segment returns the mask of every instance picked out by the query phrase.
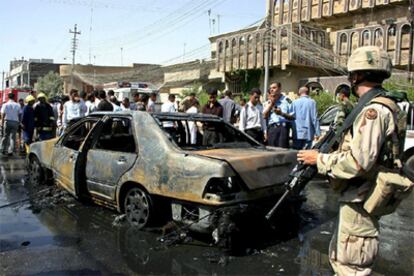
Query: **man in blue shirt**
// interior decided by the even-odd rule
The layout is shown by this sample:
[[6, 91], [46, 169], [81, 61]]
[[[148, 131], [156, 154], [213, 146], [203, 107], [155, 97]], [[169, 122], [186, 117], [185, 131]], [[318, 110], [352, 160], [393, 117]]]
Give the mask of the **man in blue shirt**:
[[317, 110], [315, 101], [309, 97], [309, 89], [306, 87], [301, 87], [298, 93], [300, 97], [292, 103], [293, 113], [295, 117], [295, 121], [293, 123], [293, 145], [294, 149], [310, 148], [314, 139], [320, 135], [320, 129], [319, 122], [317, 116]]
[[289, 146], [289, 125], [290, 121], [294, 119], [291, 108], [290, 100], [281, 93], [281, 83], [273, 83], [270, 85], [269, 96], [269, 100], [264, 104], [264, 108], [263, 115], [265, 120], [267, 120], [267, 141], [269, 146], [288, 148]]

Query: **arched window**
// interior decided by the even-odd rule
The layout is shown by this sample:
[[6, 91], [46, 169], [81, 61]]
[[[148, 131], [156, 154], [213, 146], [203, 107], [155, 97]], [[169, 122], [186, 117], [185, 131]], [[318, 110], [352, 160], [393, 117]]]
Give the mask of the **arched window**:
[[359, 34], [357, 32], [353, 32], [351, 35], [351, 40], [350, 38], [351, 44], [351, 52], [358, 48], [359, 46]]
[[340, 36], [339, 47], [339, 54], [342, 55], [347, 55], [348, 51], [348, 38], [346, 33], [342, 33]]
[[384, 40], [383, 33], [382, 29], [376, 29], [374, 33], [374, 45], [379, 47], [382, 48], [384, 44]]
[[410, 40], [410, 32], [411, 30], [410, 25], [406, 24], [402, 26], [401, 31], [401, 48], [403, 49], [407, 49], [409, 48]]
[[223, 51], [223, 44], [220, 40], [218, 47], [218, 52], [221, 54]]
[[369, 30], [365, 30], [364, 32], [363, 30], [362, 37], [362, 46], [369, 46], [370, 44], [370, 34]]
[[388, 33], [387, 46], [387, 50], [390, 51], [394, 51], [396, 47], [396, 29], [395, 25], [391, 25], [393, 26], [390, 26], [387, 33]]
[[233, 38], [232, 41], [232, 48], [236, 47], [237, 43], [235, 38]]
[[239, 45], [240, 47], [244, 46], [245, 42], [245, 37], [243, 36], [239, 38]]

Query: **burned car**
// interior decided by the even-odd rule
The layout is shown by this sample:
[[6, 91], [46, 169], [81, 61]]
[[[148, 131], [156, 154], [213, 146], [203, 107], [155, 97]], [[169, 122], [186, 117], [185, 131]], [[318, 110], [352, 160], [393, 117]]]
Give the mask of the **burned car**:
[[[169, 113], [150, 113], [136, 111], [130, 112], [92, 114], [78, 121], [65, 131], [61, 137], [32, 144], [28, 156], [30, 180], [35, 183], [49, 178], [78, 198], [88, 198], [99, 204], [114, 208], [125, 214], [130, 223], [140, 228], [144, 227], [160, 214], [169, 214], [173, 220], [191, 226], [192, 230], [208, 233], [212, 233], [217, 227], [217, 217], [212, 215], [217, 209], [243, 205], [257, 207], [271, 199], [272, 203], [284, 192], [284, 184], [296, 161], [296, 152], [279, 148], [264, 147], [250, 137], [216, 116], [199, 114]], [[217, 143], [209, 144], [203, 143], [203, 130], [206, 126], [220, 137]]]

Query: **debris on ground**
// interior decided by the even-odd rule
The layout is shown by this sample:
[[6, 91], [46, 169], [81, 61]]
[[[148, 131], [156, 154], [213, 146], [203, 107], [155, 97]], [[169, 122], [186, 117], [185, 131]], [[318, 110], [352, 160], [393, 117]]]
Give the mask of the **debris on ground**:
[[113, 221], [112, 224], [112, 226], [116, 226], [115, 227], [123, 225], [123, 224], [126, 220], [126, 216], [125, 214], [121, 214], [121, 215], [116, 216]]

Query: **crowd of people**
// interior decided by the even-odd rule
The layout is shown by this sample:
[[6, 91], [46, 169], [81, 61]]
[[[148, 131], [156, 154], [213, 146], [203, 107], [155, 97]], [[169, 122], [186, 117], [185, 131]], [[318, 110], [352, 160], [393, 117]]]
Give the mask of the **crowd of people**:
[[[282, 84], [277, 82], [271, 84], [267, 95], [268, 100], [262, 104], [261, 99], [262, 93], [259, 88], [254, 88], [250, 90], [248, 101], [240, 100], [240, 104], [235, 102], [231, 91], [225, 91], [219, 100], [218, 97], [218, 90], [213, 88], [208, 90], [208, 103], [199, 109], [199, 102], [193, 93], [180, 104], [177, 111], [174, 95], [170, 95], [169, 102], [162, 104], [161, 112], [179, 112], [195, 113], [197, 112], [219, 116], [225, 121], [236, 126], [242, 131], [261, 143], [276, 147], [300, 149], [306, 148], [312, 145], [313, 140], [318, 139], [320, 135], [320, 128], [317, 113], [316, 102], [309, 95], [309, 89], [306, 87], [301, 87], [298, 92], [298, 98], [293, 101], [282, 93]], [[207, 124], [203, 124], [203, 144], [210, 144], [219, 142], [219, 138], [215, 130]], [[292, 143], [289, 141], [292, 135]]]
[[1, 106], [1, 128], [2, 130], [0, 150], [3, 156], [10, 156], [19, 151], [23, 153], [28, 151], [29, 145], [33, 142], [47, 140], [61, 135], [65, 129], [82, 117], [86, 116], [93, 112], [104, 111], [116, 111], [130, 110], [155, 111], [155, 103], [157, 94], [143, 95], [135, 92], [132, 96], [132, 103], [126, 96], [122, 101], [118, 101], [113, 90], [106, 91], [102, 90], [87, 93], [72, 89], [67, 97], [67, 95], [62, 96], [60, 100], [50, 99], [43, 93], [34, 91], [23, 100], [15, 101], [15, 96], [12, 92], [8, 96], [8, 100]]
[[[161, 105], [161, 112], [178, 112], [210, 114], [222, 117], [224, 121], [233, 124], [259, 142], [270, 146], [297, 149], [309, 148], [314, 140], [320, 136], [320, 129], [317, 114], [316, 102], [309, 97], [309, 88], [301, 87], [298, 91], [298, 99], [292, 100], [283, 94], [281, 83], [275, 82], [270, 85], [266, 101], [262, 104], [261, 99], [262, 93], [259, 88], [251, 89], [248, 100], [241, 99], [238, 103], [233, 99], [232, 91], [225, 91], [220, 97], [217, 89], [212, 88], [208, 90], [208, 101], [204, 106], [200, 105], [195, 93], [191, 94], [181, 102], [176, 102], [176, 95], [170, 94], [167, 101]], [[78, 119], [98, 111], [112, 111], [135, 110], [152, 112], [156, 111], [157, 94], [153, 93], [149, 95], [136, 93], [132, 94], [132, 102], [126, 96], [122, 101], [118, 101], [113, 90], [106, 91], [102, 90], [87, 93], [72, 89], [69, 94], [62, 97], [59, 101], [49, 100], [44, 93], [33, 93], [17, 103], [13, 100], [16, 95], [10, 94], [9, 99], [2, 107], [1, 112], [3, 131], [1, 146], [1, 152], [5, 155], [11, 155], [19, 146], [27, 151], [29, 146], [33, 141], [50, 139], [62, 134], [65, 129]], [[220, 137], [210, 125], [203, 124], [203, 144], [210, 144], [219, 142]], [[349, 91], [338, 95], [345, 104], [343, 109], [345, 113], [341, 113], [337, 115], [345, 117], [349, 104]], [[168, 131], [175, 131], [170, 122], [164, 122], [163, 127]], [[190, 131], [196, 133], [198, 127], [193, 123]]]

